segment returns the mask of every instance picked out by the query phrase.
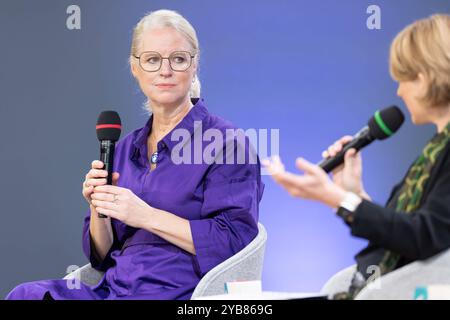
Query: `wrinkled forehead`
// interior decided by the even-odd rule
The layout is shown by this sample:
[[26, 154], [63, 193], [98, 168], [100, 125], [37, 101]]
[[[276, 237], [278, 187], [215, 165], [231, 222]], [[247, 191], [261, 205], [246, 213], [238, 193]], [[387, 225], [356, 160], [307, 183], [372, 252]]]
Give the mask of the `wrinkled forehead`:
[[187, 39], [179, 32], [175, 29], [170, 27], [165, 27], [161, 28], [151, 28], [143, 32], [140, 45], [140, 52], [149, 51], [155, 51], [165, 56], [175, 51], [187, 51], [191, 52], [192, 48]]

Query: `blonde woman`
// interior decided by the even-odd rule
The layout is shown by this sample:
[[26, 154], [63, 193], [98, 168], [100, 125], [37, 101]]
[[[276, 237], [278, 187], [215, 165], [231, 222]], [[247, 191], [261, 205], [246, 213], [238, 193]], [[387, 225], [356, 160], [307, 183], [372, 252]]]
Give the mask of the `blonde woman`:
[[[430, 123], [436, 126], [437, 131], [408, 170], [402, 182], [395, 186], [385, 207], [372, 202], [369, 195], [365, 192], [361, 178], [362, 167], [360, 155], [353, 149], [347, 151], [344, 165], [334, 171], [332, 181], [321, 168], [301, 158], [297, 160], [297, 167], [305, 173], [301, 176], [286, 172], [279, 158], [264, 161], [275, 180], [291, 194], [298, 197], [319, 201], [334, 209], [350, 227], [352, 235], [369, 240], [369, 246], [356, 255], [357, 269], [348, 292], [337, 297], [353, 298], [366, 284], [375, 267], [379, 268], [380, 274], [385, 274], [413, 261], [430, 257], [450, 247], [450, 16], [441, 14], [417, 21], [403, 30], [392, 43], [390, 57], [390, 70], [393, 78], [399, 82], [398, 93], [405, 103], [414, 124], [418, 125]], [[324, 152], [323, 157], [335, 156], [352, 137], [346, 136], [337, 141]]]
[[[238, 164], [223, 161], [225, 150], [219, 151], [214, 162], [203, 161], [179, 163], [172, 158], [178, 143], [172, 136], [175, 131], [188, 133], [189, 138], [199, 133], [198, 124], [202, 130], [214, 129], [224, 134], [233, 127], [224, 120], [209, 113], [200, 95], [200, 84], [197, 76], [200, 50], [195, 30], [187, 20], [177, 13], [169, 10], [158, 10], [144, 17], [134, 29], [130, 58], [131, 71], [148, 100], [147, 105], [152, 114], [144, 127], [136, 130], [121, 140], [116, 147], [113, 180], [113, 186], [105, 185], [107, 172], [101, 169], [104, 164], [94, 160], [83, 184], [83, 195], [91, 208], [84, 222], [83, 249], [93, 267], [106, 273], [98, 285], [92, 287], [82, 284], [80, 289], [69, 289], [65, 280], [38, 281], [19, 285], [8, 295], [8, 299], [189, 299], [199, 280], [211, 269], [245, 247], [257, 235], [258, 207], [263, 192], [259, 162]], [[223, 140], [223, 150], [233, 142], [232, 153], [249, 149], [233, 140]], [[197, 150], [189, 146], [184, 155]], [[201, 156], [206, 146], [200, 145]], [[98, 213], [108, 216], [100, 219]]]

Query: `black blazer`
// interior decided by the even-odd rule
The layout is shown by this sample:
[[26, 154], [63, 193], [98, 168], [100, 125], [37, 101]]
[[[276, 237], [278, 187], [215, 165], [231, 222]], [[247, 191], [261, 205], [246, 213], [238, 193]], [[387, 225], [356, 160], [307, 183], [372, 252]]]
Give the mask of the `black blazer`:
[[396, 212], [388, 207], [391, 201], [395, 201], [400, 188], [406, 177], [398, 184], [393, 189], [385, 207], [376, 204], [365, 200], [355, 210], [353, 222], [350, 226], [352, 235], [369, 240], [369, 245], [354, 257], [358, 264], [358, 269], [366, 278], [371, 275], [367, 271], [368, 266], [378, 264], [387, 249], [400, 254], [402, 258], [397, 265], [397, 268], [414, 261], [428, 258], [450, 247], [450, 144], [449, 142], [439, 156], [424, 190], [419, 209], [414, 212], [408, 214]]

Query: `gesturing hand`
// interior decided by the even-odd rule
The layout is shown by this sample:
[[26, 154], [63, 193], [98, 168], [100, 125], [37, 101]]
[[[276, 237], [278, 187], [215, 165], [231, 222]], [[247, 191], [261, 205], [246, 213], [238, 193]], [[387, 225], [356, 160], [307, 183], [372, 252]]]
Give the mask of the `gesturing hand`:
[[333, 208], [338, 207], [345, 195], [346, 191], [341, 187], [331, 181], [325, 171], [316, 165], [309, 162], [304, 159], [300, 158], [297, 159], [296, 164], [297, 168], [304, 171], [304, 175], [298, 175], [285, 171], [284, 166], [278, 156], [271, 157], [273, 158], [263, 160], [262, 163], [268, 170], [274, 180], [289, 192], [292, 196], [319, 201]]

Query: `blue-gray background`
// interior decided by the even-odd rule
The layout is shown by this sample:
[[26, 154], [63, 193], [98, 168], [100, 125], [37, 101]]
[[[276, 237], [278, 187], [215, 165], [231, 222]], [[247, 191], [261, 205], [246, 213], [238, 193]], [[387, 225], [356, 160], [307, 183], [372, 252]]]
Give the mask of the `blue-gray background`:
[[[0, 144], [0, 197], [1, 201], [0, 246], [1, 254], [0, 297], [22, 282], [63, 277], [69, 265], [84, 265], [87, 261], [81, 250], [82, 221], [87, 212], [87, 206], [81, 195], [81, 184], [92, 160], [99, 156], [94, 127], [98, 112], [113, 108], [121, 114], [125, 134], [145, 124], [146, 116], [141, 107], [144, 98], [130, 75], [127, 63], [132, 27], [148, 11], [164, 8], [178, 10], [197, 28], [202, 50], [200, 78], [203, 85], [203, 96], [211, 112], [221, 115], [242, 128], [280, 128], [280, 153], [288, 168], [295, 171], [293, 163], [297, 155], [318, 162], [322, 150], [340, 136], [357, 131], [377, 108], [397, 104], [406, 112], [405, 106], [396, 95], [396, 85], [388, 74], [388, 53], [391, 40], [407, 24], [436, 12], [450, 12], [450, 2], [445, 0], [420, 0], [370, 1], [362, 0], [328, 1], [260, 0], [123, 1], [7, 0], [0, 3]], [[348, 229], [326, 206], [292, 198], [265, 176], [266, 189], [260, 208], [260, 219], [269, 232], [263, 276], [263, 289], [275, 291], [317, 291], [332, 274], [353, 263], [353, 255], [365, 245], [365, 241], [351, 237]], [[409, 118], [395, 138], [376, 144], [364, 151], [364, 178], [367, 190], [377, 202], [385, 202], [392, 185], [401, 178], [407, 167], [433, 132], [433, 127], [413, 127]], [[71, 31], [66, 28], [66, 9], [71, 3], [81, 6], [81, 30]], [[381, 30], [370, 30], [366, 27], [367, 7], [373, 3], [381, 7]]]

